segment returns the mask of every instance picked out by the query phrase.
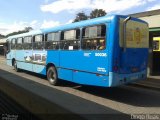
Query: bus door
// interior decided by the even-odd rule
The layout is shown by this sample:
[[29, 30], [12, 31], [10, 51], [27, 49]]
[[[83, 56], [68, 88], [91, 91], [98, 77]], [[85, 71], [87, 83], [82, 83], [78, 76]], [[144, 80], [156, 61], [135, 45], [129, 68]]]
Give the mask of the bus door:
[[79, 62], [80, 66], [79, 67], [82, 72], [78, 73], [79, 72], [75, 73], [74, 80], [79, 83], [84, 84], [102, 86], [107, 86], [108, 79], [107, 81], [107, 79], [109, 71], [108, 57], [109, 57], [107, 44], [108, 34], [107, 30], [109, 26], [104, 24], [99, 24], [101, 25], [95, 25], [84, 27], [82, 30], [82, 41], [81, 46], [82, 51], [79, 58]]
[[11, 40], [11, 53], [10, 56], [11, 54], [11, 59], [16, 58], [16, 39], [15, 38]]
[[[148, 27], [146, 23], [138, 22], [140, 21], [129, 20], [126, 24], [125, 31], [127, 32], [123, 33], [123, 29], [124, 19], [121, 19], [120, 22], [120, 47], [122, 48], [120, 52], [121, 52], [120, 59], [120, 72], [123, 73], [130, 73], [139, 72], [146, 69], [147, 63], [149, 41], [148, 40]], [[125, 35], [125, 37], [122, 37], [122, 35]]]
[[95, 25], [83, 28], [82, 37], [82, 42], [83, 58], [82, 58], [85, 62], [85, 67], [82, 69], [86, 69], [84, 70], [89, 71], [95, 73], [104, 74], [108, 74], [108, 55], [107, 40], [107, 36], [108, 38], [106, 31], [106, 25], [102, 24], [103, 25]]
[[46, 57], [46, 61], [48, 65], [48, 63], [52, 63], [57, 67], [61, 66], [59, 64], [60, 61], [59, 58], [60, 49], [59, 51], [60, 47], [59, 49], [60, 45], [60, 34], [61, 32], [59, 31], [57, 32], [47, 33], [45, 37], [45, 41], [46, 39], [45, 44], [45, 49], [47, 50]]
[[12, 66], [11, 55], [11, 41], [7, 40], [7, 49], [6, 54], [7, 64], [11, 66]]
[[23, 61], [24, 61], [21, 65], [23, 69], [30, 71], [34, 70], [32, 68], [32, 58], [33, 60], [32, 51], [33, 53], [32, 46], [32, 36], [26, 36], [25, 38], [24, 36], [23, 45], [24, 52], [22, 56], [23, 56]]
[[23, 66], [24, 63], [21, 61], [24, 61], [24, 56], [23, 43], [23, 39], [24, 38], [20, 37], [18, 39], [17, 37], [16, 48], [16, 59], [18, 68], [23, 68], [24, 64]]
[[78, 28], [76, 29], [75, 29], [64, 31], [61, 32], [60, 47], [61, 51], [60, 52], [60, 64], [59, 62], [60, 66], [58, 74], [59, 72], [59, 78], [71, 81], [73, 81], [73, 71], [79, 69], [78, 65], [79, 67], [80, 65], [78, 61], [79, 61], [78, 55], [79, 57], [80, 47], [80, 29]]
[[32, 58], [32, 66], [33, 72], [40, 73], [45, 75], [46, 73], [45, 68], [44, 70], [46, 63], [47, 51], [45, 50], [44, 39], [44, 35], [42, 34], [37, 35], [33, 36], [32, 41], [33, 41], [33, 45]]

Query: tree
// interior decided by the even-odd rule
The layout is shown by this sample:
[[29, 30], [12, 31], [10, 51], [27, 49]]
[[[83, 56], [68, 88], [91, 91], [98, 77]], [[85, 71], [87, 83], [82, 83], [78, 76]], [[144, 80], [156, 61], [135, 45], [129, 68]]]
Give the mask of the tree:
[[78, 22], [84, 20], [91, 19], [99, 17], [104, 16], [108, 13], [104, 12], [106, 11], [102, 9], [93, 9], [95, 10], [91, 11], [90, 16], [87, 16], [83, 11], [76, 14], [76, 17], [73, 22]]
[[87, 20], [88, 18], [88, 17], [83, 11], [78, 13], [77, 14], [75, 20], [72, 22], [78, 22], [83, 20]]
[[104, 16], [108, 13], [104, 12], [106, 11], [102, 9], [93, 9], [95, 10], [91, 11], [90, 15], [90, 19], [96, 18], [99, 17]]
[[31, 27], [25, 27], [24, 30], [19, 31], [17, 32], [13, 32], [6, 35], [6, 37], [8, 37], [14, 35], [25, 33], [31, 31], [29, 30], [33, 30], [33, 28]]
[[24, 31], [28, 32], [32, 30], [34, 29], [31, 27], [25, 27]]

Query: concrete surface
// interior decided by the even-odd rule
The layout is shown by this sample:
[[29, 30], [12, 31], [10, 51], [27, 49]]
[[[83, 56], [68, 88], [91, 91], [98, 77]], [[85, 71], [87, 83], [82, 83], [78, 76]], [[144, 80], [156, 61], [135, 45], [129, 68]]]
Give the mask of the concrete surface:
[[[126, 118], [130, 117], [132, 113], [133, 114], [160, 114], [160, 95], [158, 90], [154, 89], [149, 89], [142, 86], [138, 86], [134, 84], [132, 85], [126, 85], [114, 88], [105, 88], [89, 86], [83, 86], [64, 81], [61, 81], [61, 85], [57, 86], [51, 86], [48, 82], [45, 77], [41, 76], [38, 74], [34, 74], [30, 72], [25, 71], [19, 72], [18, 73], [14, 71], [12, 67], [10, 67], [5, 64], [5, 60], [0, 57], [0, 67], [1, 71], [0, 76], [4, 78], [4, 77], [9, 76], [10, 81], [8, 82], [16, 82], [13, 84], [19, 85], [21, 81], [24, 89], [26, 87], [30, 88], [29, 91], [31, 90], [35, 91], [36, 90], [40, 92], [33, 94], [35, 95], [44, 94], [47, 98], [51, 98], [56, 101], [55, 102], [57, 106], [65, 110], [67, 110], [67, 112], [71, 112], [77, 114], [75, 115], [80, 114], [86, 118], [85, 114], [86, 115], [88, 116], [88, 119], [92, 119], [89, 117], [95, 117], [95, 115], [107, 115], [112, 117], [115, 116], [119, 117], [127, 114]], [[58, 96], [64, 96], [62, 97], [55, 97], [57, 96], [57, 92], [55, 91], [60, 91]], [[35, 101], [41, 101], [41, 98], [38, 97], [38, 100], [35, 97]], [[87, 101], [85, 103], [81, 104], [81, 100]], [[71, 105], [74, 109], [69, 110], [68, 109]], [[25, 94], [21, 94], [22, 98], [25, 98]], [[44, 91], [43, 90], [42, 88], [46, 88], [48, 92]], [[100, 106], [98, 107], [90, 107], [93, 105]], [[64, 107], [63, 105], [59, 106], [61, 103], [65, 103]], [[15, 90], [14, 89], [10, 90], [6, 90], [11, 92]], [[22, 80], [17, 80], [16, 81], [17, 77]], [[68, 97], [66, 96], [71, 96], [69, 95], [73, 95], [73, 97]], [[98, 109], [96, 108], [100, 109], [97, 111], [93, 109]], [[26, 98], [26, 103], [28, 99], [29, 98]], [[29, 103], [33, 106], [32, 102]], [[66, 103], [65, 101], [71, 101]], [[41, 103], [42, 106], [45, 103]], [[40, 87], [41, 89], [42, 90], [38, 90]], [[148, 81], [147, 79], [146, 81], [142, 81], [144, 82]], [[12, 87], [8, 87], [6, 88], [10, 88]], [[106, 111], [107, 109], [107, 113], [105, 113]], [[5, 82], [4, 80], [1, 81]], [[38, 102], [37, 105], [39, 105]], [[24, 84], [27, 83], [26, 85]], [[77, 105], [80, 104], [79, 106]], [[84, 110], [87, 109], [89, 110]]]

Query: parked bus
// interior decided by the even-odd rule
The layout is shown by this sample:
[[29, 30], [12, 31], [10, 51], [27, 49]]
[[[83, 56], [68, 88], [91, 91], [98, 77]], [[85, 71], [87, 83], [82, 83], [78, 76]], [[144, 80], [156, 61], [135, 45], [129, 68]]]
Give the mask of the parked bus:
[[113, 15], [106, 15], [108, 16], [101, 17], [80, 22], [73, 23], [56, 27], [46, 29], [42, 29], [37, 31], [33, 31], [26, 33], [8, 37], [9, 48], [7, 56], [7, 64], [14, 67], [15, 70], [18, 71], [22, 69], [45, 75], [47, 76], [47, 78], [52, 85], [57, 85], [59, 79], [65, 80], [85, 85], [90, 85], [108, 87], [116, 86], [128, 83], [139, 80], [143, 80], [146, 79], [147, 73], [147, 63], [149, 42], [148, 35], [148, 24], [140, 19], [128, 17], [129, 16]]
[[160, 62], [159, 64], [160, 58], [160, 36], [156, 36], [158, 37], [153, 37], [153, 46], [152, 59], [154, 61], [152, 65], [153, 70], [154, 74], [159, 74], [160, 72]]
[[153, 37], [153, 51], [155, 52], [159, 52], [160, 50], [160, 37]]

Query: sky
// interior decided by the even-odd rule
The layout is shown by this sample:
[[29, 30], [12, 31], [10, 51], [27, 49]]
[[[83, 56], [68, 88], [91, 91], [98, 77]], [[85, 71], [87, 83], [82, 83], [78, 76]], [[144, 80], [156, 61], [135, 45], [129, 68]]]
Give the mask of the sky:
[[105, 10], [108, 14], [117, 14], [126, 15], [141, 12], [153, 10], [160, 9], [160, 0], [0, 0], [0, 34], [6, 35], [9, 33], [16, 31], [22, 30], [26, 27], [31, 27], [34, 29], [38, 29], [52, 27], [65, 24], [71, 23], [74, 19], [77, 13], [84, 11], [88, 16], [90, 12], [95, 9], [101, 9]]

